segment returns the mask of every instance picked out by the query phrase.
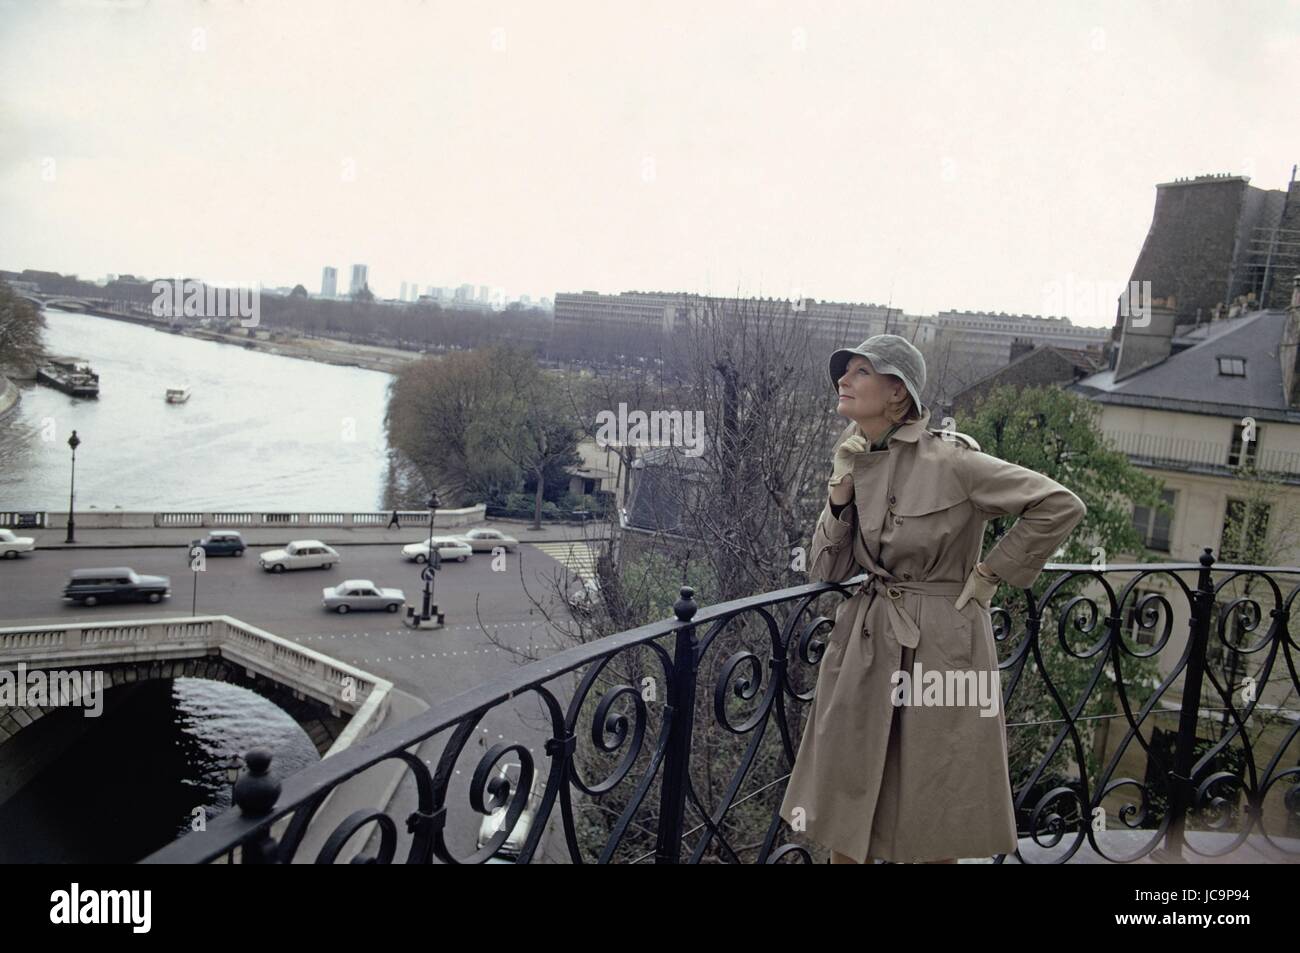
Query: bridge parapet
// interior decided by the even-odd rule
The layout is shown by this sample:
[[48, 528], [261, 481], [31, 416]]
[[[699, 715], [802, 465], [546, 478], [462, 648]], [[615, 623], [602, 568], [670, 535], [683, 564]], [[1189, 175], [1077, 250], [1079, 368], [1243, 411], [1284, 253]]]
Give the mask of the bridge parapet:
[[214, 654], [243, 668], [249, 677], [262, 676], [288, 688], [299, 698], [310, 698], [328, 707], [331, 713], [351, 716], [346, 729], [336, 740], [331, 752], [369, 734], [384, 720], [393, 683], [229, 616], [217, 615], [165, 619], [0, 628], [0, 668], [10, 668], [20, 663], [31, 669], [73, 669], [146, 662], [175, 662]]

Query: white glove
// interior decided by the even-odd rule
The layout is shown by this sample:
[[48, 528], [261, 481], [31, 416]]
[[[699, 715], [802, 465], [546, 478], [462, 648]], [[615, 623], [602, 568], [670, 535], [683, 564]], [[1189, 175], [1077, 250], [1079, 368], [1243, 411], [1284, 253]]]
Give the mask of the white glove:
[[839, 484], [845, 476], [852, 473], [854, 461], [857, 455], [867, 449], [866, 438], [860, 435], [854, 435], [845, 439], [836, 450], [833, 456], [833, 462], [832, 473], [828, 484], [832, 489]]
[[987, 611], [990, 607], [991, 600], [999, 585], [999, 580], [994, 574], [991, 578], [979, 572], [978, 563], [976, 568], [971, 571], [955, 604], [955, 608], [960, 611], [968, 601], [974, 601]]

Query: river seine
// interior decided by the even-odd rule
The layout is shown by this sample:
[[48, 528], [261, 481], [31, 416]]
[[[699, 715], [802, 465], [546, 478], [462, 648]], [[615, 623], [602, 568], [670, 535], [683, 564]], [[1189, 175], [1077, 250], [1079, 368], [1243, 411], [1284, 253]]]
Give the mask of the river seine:
[[[71, 459], [67, 439], [74, 428], [81, 442], [76, 454], [76, 509], [140, 511], [363, 511], [383, 509], [388, 472], [388, 447], [383, 425], [390, 376], [381, 372], [316, 363], [168, 333], [116, 320], [47, 309], [46, 352], [83, 358], [100, 375], [99, 399], [74, 399], [50, 387], [22, 381], [20, 406], [0, 422], [0, 510], [67, 510]], [[167, 404], [165, 390], [186, 383], [193, 393], [187, 403]]]

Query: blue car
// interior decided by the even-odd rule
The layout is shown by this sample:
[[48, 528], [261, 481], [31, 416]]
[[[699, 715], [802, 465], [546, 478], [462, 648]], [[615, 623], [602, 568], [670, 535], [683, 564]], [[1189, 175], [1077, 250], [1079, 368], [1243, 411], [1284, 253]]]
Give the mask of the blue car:
[[214, 530], [201, 540], [196, 539], [192, 542], [191, 547], [201, 547], [207, 556], [229, 555], [238, 557], [243, 555], [246, 545], [239, 531]]

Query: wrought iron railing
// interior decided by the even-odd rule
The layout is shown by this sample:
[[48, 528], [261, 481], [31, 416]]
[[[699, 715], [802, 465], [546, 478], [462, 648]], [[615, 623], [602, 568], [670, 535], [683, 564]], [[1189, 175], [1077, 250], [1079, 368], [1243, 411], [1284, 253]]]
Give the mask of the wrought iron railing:
[[[777, 813], [801, 735], [801, 722], [834, 613], [817, 611], [852, 594], [863, 575], [840, 583], [814, 583], [701, 609], [685, 586], [670, 619], [578, 645], [494, 678], [281, 781], [273, 779], [267, 751], [251, 752], [231, 810], [145, 859], [149, 862], [331, 862], [354, 835], [371, 841], [362, 860], [390, 863], [402, 847], [407, 862], [478, 863], [506, 855], [515, 862], [811, 862], [814, 845], [799, 840]], [[1110, 861], [1130, 861], [1152, 853], [1169, 861], [1228, 853], [1249, 839], [1291, 857], [1300, 852], [1300, 757], [1296, 644], [1288, 621], [1300, 591], [1297, 567], [1215, 566], [1209, 549], [1198, 562], [1112, 566], [1048, 565], [1037, 586], [991, 612], [1012, 753], [1011, 776], [1023, 862], [1065, 862], [1085, 848]], [[330, 832], [314, 831], [312, 856], [297, 856], [316, 813], [341, 783], [389, 759], [402, 763], [414, 783], [413, 802], [361, 806]], [[542, 723], [506, 736], [500, 718], [523, 702], [535, 703]], [[552, 828], [563, 842], [541, 847]], [[420, 746], [440, 744], [436, 762]], [[1160, 731], [1161, 718], [1177, 719], [1176, 727]], [[1172, 638], [1181, 621], [1187, 640]]]

